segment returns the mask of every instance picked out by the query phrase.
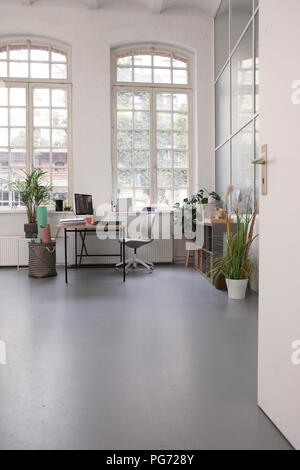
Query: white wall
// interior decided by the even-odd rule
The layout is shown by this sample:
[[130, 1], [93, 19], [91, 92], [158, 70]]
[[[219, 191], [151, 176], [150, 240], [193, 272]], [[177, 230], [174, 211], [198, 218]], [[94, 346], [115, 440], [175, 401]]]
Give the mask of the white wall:
[[[72, 46], [73, 69], [73, 192], [88, 192], [93, 194], [96, 204], [103, 202], [110, 202], [112, 190], [111, 171], [111, 124], [110, 113], [111, 105], [110, 48], [128, 43], [159, 42], [178, 46], [194, 52], [196, 85], [195, 92], [195, 117], [197, 142], [196, 155], [196, 178], [198, 184], [210, 188], [213, 180], [212, 168], [214, 139], [213, 127], [213, 20], [194, 10], [190, 12], [181, 10], [166, 12], [161, 15], [154, 15], [147, 9], [129, 4], [108, 6], [94, 12], [83, 7], [48, 7], [41, 5], [29, 6], [0, 4], [0, 36], [13, 35], [33, 35], [52, 38]], [[22, 233], [23, 215], [4, 215], [0, 213], [0, 235], [6, 234], [11, 235]]]
[[300, 116], [300, 105], [294, 105], [291, 100], [292, 82], [300, 79], [300, 64], [299, 55], [300, 33], [299, 25], [300, 13], [300, 0], [260, 0], [261, 122], [261, 142], [268, 144], [270, 161], [268, 179], [268, 195], [261, 198], [260, 233], [260, 294], [259, 319], [259, 405], [295, 447], [300, 450], [300, 366], [292, 365], [292, 342], [300, 339], [300, 310], [299, 301], [300, 283], [299, 271], [300, 259], [299, 244], [300, 222], [299, 216], [300, 136], [299, 130]]

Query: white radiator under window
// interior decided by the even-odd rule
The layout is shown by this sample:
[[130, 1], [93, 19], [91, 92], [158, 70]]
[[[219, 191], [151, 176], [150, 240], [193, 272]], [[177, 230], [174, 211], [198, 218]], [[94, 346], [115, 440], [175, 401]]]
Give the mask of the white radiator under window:
[[28, 265], [28, 242], [24, 240], [20, 239], [20, 237], [10, 236], [0, 236], [0, 266], [16, 266], [18, 263], [18, 248], [19, 250], [19, 262], [21, 266], [24, 265], [24, 266]]
[[[139, 256], [151, 262], [173, 263], [173, 240], [156, 240], [149, 244], [139, 250]], [[9, 236], [2, 236], [0, 239], [0, 266], [17, 266], [18, 262], [18, 239], [21, 237]], [[119, 246], [117, 242], [101, 241], [87, 237], [86, 245], [89, 253], [119, 253]], [[28, 265], [28, 242], [21, 239], [19, 242], [19, 263], [22, 267]], [[110, 264], [118, 261], [118, 258], [104, 257], [99, 258], [87, 258], [83, 259], [83, 263], [97, 263]], [[64, 264], [64, 239], [61, 237], [57, 239], [57, 264]], [[74, 253], [75, 249], [74, 236], [70, 235], [68, 238], [68, 261], [73, 264], [75, 259]], [[80, 239], [78, 236], [78, 253], [80, 248]], [[132, 250], [127, 249], [127, 255], [130, 256]]]

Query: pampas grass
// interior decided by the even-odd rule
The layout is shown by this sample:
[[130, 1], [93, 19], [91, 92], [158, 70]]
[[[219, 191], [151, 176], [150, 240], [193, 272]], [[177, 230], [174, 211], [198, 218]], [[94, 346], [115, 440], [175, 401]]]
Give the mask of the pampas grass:
[[[230, 216], [227, 215], [226, 221], [227, 225], [227, 255], [217, 259], [211, 274], [212, 274], [213, 279], [217, 279], [219, 276], [224, 275], [226, 279], [238, 280], [249, 279], [251, 275], [253, 267], [252, 262], [249, 258], [250, 249], [254, 241], [259, 235], [253, 236], [256, 218], [258, 211], [257, 205], [252, 215], [250, 209], [250, 208], [249, 197], [245, 215], [242, 215], [238, 207], [234, 212], [236, 217], [236, 233], [232, 234], [231, 227], [232, 222]], [[226, 191], [227, 199], [232, 190], [228, 194]]]

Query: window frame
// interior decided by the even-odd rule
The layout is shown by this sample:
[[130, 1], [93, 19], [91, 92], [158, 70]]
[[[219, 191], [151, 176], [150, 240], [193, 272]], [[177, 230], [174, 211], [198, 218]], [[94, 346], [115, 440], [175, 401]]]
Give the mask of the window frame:
[[[115, 86], [129, 85], [150, 87], [171, 88], [183, 88], [192, 89], [192, 76], [191, 71], [193, 67], [192, 58], [194, 57], [189, 52], [179, 49], [173, 48], [169, 46], [153, 44], [140, 44], [133, 47], [124, 47], [111, 50], [111, 68], [112, 84]], [[117, 82], [117, 60], [119, 56], [127, 53], [132, 54], [144, 53], [142, 52], [161, 53], [166, 53], [172, 55], [177, 55], [187, 60], [187, 84], [158, 83], [154, 82], [137, 82], [133, 81], [129, 82]], [[150, 66], [140, 66], [137, 68], [151, 68], [151, 70], [163, 68], [172, 70], [173, 67], [156, 67], [152, 65]]]
[[[120, 91], [145, 91], [150, 93], [150, 164], [149, 168], [150, 174], [150, 204], [158, 207], [157, 198], [158, 191], [157, 182], [157, 161], [156, 142], [157, 136], [155, 124], [156, 120], [156, 94], [169, 92], [174, 94], [179, 93], [187, 94], [188, 100], [188, 162], [188, 173], [187, 196], [191, 194], [195, 179], [194, 174], [194, 148], [193, 139], [194, 133], [193, 84], [192, 76], [193, 64], [193, 55], [189, 52], [167, 46], [161, 45], [142, 44], [131, 47], [124, 47], [111, 50], [112, 101], [112, 179], [113, 197], [114, 203], [118, 197], [118, 172], [117, 149], [117, 93]], [[187, 60], [187, 70], [188, 84], [171, 84], [131, 82], [117, 82], [117, 59], [120, 55], [128, 53], [141, 53], [147, 51], [164, 53], [164, 52], [180, 56]], [[160, 209], [172, 209], [172, 207], [159, 205]], [[177, 189], [172, 185], [172, 191]], [[132, 208], [138, 210], [139, 208]]]
[[[66, 54], [67, 75], [67, 79], [42, 78], [38, 78], [20, 77], [22, 78], [14, 77], [6, 77], [0, 78], [1, 81], [5, 81], [7, 80], [17, 82], [21, 82], [25, 81], [34, 83], [38, 81], [39, 82], [64, 83], [72, 83], [72, 52], [71, 48], [62, 43], [56, 42], [51, 42], [51, 40], [47, 40], [39, 38], [20, 37], [16, 36], [16, 37], [5, 38], [1, 38], [0, 43], [0, 48], [6, 46], [21, 46], [19, 45], [38, 47], [46, 47], [50, 49], [57, 49], [62, 52]], [[41, 61], [32, 61], [39, 63], [46, 63]], [[13, 62], [18, 62], [18, 60], [13, 60]], [[10, 61], [7, 57], [7, 62], [11, 62]], [[28, 58], [28, 63], [31, 63]], [[25, 62], [20, 60], [19, 62]]]
[[[63, 44], [39, 38], [17, 37], [11, 37], [9, 38], [1, 38], [0, 43], [0, 47], [16, 45], [17, 46], [26, 46], [32, 45], [34, 48], [39, 46], [57, 50], [62, 52], [66, 55], [67, 79], [38, 78], [20, 77], [1, 77], [0, 82], [4, 83], [8, 87], [22, 87], [26, 88], [26, 146], [26, 172], [34, 168], [34, 146], [33, 142], [34, 136], [33, 107], [33, 88], [63, 88], [67, 89], [68, 103], [67, 109], [68, 113], [68, 167], [68, 188], [67, 197], [68, 201], [72, 201], [73, 187], [73, 152], [72, 113], [72, 52], [70, 48]], [[26, 211], [23, 206], [12, 207], [11, 202], [11, 191], [9, 191], [9, 206], [0, 207], [0, 212], [14, 212], [17, 210]], [[8, 171], [11, 171], [11, 165], [8, 165]], [[30, 64], [29, 58], [27, 63]], [[51, 175], [53, 170], [51, 167]], [[49, 64], [52, 64], [50, 59]]]

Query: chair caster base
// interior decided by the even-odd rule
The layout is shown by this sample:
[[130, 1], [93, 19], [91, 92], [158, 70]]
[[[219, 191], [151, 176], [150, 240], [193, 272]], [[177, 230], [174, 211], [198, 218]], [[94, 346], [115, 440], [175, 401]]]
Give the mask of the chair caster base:
[[[130, 259], [125, 260], [126, 267], [125, 271], [127, 275], [128, 274], [130, 269], [135, 270], [138, 266], [142, 266], [147, 269], [149, 273], [153, 273], [152, 272], [154, 268], [154, 264], [150, 262], [141, 260], [142, 259], [137, 258], [136, 254], [134, 254], [134, 256]], [[121, 262], [115, 266], [116, 271], [117, 270], [122, 267], [123, 267], [123, 263]]]

